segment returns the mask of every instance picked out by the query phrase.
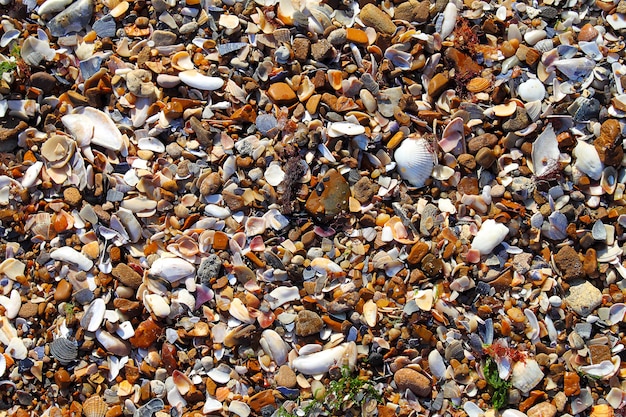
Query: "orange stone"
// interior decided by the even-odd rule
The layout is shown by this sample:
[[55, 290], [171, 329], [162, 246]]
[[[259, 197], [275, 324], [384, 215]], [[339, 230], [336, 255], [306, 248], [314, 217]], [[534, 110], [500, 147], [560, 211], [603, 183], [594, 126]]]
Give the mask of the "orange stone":
[[249, 400], [249, 407], [257, 413], [260, 413], [265, 406], [270, 405], [276, 406], [275, 398], [272, 390], [266, 390], [253, 395]]
[[315, 191], [311, 193], [305, 205], [306, 210], [312, 215], [322, 219], [330, 220], [340, 214], [342, 210], [348, 210], [348, 201], [351, 192], [349, 184], [341, 174], [335, 169], [328, 170], [328, 172], [317, 185]]
[[596, 39], [599, 33], [597, 29], [592, 25], [590, 23], [586, 23], [581, 29], [578, 35], [578, 41], [592, 41]]
[[72, 292], [72, 284], [67, 281], [67, 280], [63, 279], [58, 282], [54, 296], [55, 301], [66, 301], [70, 299]]
[[450, 79], [446, 75], [442, 73], [438, 73], [429, 81], [428, 86], [428, 93], [430, 97], [435, 98], [439, 96], [443, 91], [447, 85]]
[[424, 242], [416, 242], [412, 247], [407, 259], [407, 262], [413, 265], [415, 265], [419, 263], [429, 251], [429, 245]]
[[228, 248], [228, 244], [229, 240], [227, 235], [226, 234], [226, 233], [220, 231], [216, 231], [214, 235], [213, 242], [213, 248], [217, 250], [224, 250]]
[[289, 105], [294, 103], [298, 100], [296, 94], [293, 90], [287, 83], [282, 82], [278, 82], [271, 85], [267, 91], [267, 95], [269, 96], [272, 101], [279, 105]]
[[579, 375], [575, 372], [568, 372], [566, 371], [564, 375], [564, 392], [566, 396], [571, 396], [580, 394], [580, 379]]
[[346, 31], [346, 36], [347, 40], [356, 43], [366, 44], [370, 42], [369, 41], [366, 33], [362, 30], [354, 28], [347, 28]]
[[151, 317], [139, 324], [135, 331], [135, 335], [129, 339], [130, 343], [135, 347], [140, 348], [147, 348], [154, 344], [157, 339], [163, 332], [163, 328], [153, 321]]
[[251, 105], [247, 104], [242, 107], [238, 109], [232, 114], [231, 118], [233, 121], [242, 122], [254, 123], [256, 120], [257, 114]]

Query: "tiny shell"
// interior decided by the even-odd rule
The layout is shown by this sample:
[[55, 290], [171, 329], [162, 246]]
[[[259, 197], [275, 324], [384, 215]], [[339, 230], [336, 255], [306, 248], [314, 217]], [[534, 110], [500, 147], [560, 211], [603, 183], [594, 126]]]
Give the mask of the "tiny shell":
[[224, 84], [224, 80], [218, 77], [206, 76], [202, 74], [195, 70], [189, 70], [180, 72], [178, 75], [181, 81], [185, 84], [191, 87], [201, 90], [211, 91], [220, 89]]
[[430, 176], [436, 163], [434, 151], [428, 141], [422, 138], [413, 138], [409, 137], [403, 141], [394, 154], [400, 176], [414, 187], [420, 188], [424, 186], [426, 181]]
[[518, 88], [518, 92], [523, 101], [529, 102], [541, 100], [543, 99], [546, 93], [545, 87], [541, 81], [537, 79], [532, 78], [520, 84]]
[[280, 366], [286, 363], [288, 354], [290, 349], [288, 345], [277, 332], [271, 329], [265, 329], [261, 335], [260, 344], [266, 354], [270, 356], [276, 365]]
[[472, 241], [472, 248], [477, 249], [480, 253], [482, 255], [490, 254], [496, 246], [500, 244], [509, 233], [508, 227], [503, 224], [499, 223], [492, 219], [488, 219], [482, 224], [480, 229]]
[[363, 318], [366, 324], [371, 328], [375, 327], [377, 323], [378, 308], [376, 304], [373, 300], [368, 300], [363, 307]]
[[612, 406], [608, 404], [598, 404], [593, 406], [592, 407], [592, 411], [591, 409], [590, 417], [613, 417], [615, 413], [614, 414], [614, 410]]
[[80, 269], [84, 271], [89, 271], [93, 266], [93, 261], [89, 259], [85, 256], [71, 247], [65, 246], [55, 250], [50, 253], [50, 257], [55, 260], [66, 262], [76, 266]]
[[517, 388], [525, 394], [531, 391], [543, 379], [544, 375], [536, 361], [528, 358], [526, 361], [519, 361], [514, 365], [511, 378], [512, 385]]
[[195, 274], [195, 266], [183, 259], [167, 257], [169, 258], [159, 258], [153, 263], [149, 271], [150, 274], [164, 278], [171, 282], [175, 282], [192, 275]]
[[549, 124], [546, 128], [533, 143], [531, 156], [532, 158], [532, 166], [535, 177], [541, 177], [558, 168], [558, 162], [560, 155], [560, 150], [559, 150], [555, 132], [551, 124]]
[[98, 395], [95, 395], [88, 398], [83, 404], [83, 414], [87, 417], [104, 417], [108, 410], [108, 406], [104, 400]]

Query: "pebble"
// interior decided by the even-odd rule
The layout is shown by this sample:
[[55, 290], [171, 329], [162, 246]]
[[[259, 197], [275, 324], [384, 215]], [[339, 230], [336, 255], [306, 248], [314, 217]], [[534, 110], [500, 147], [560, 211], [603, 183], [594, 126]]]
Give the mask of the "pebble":
[[276, 104], [283, 105], [293, 104], [297, 99], [296, 94], [287, 83], [279, 82], [271, 85], [267, 92], [268, 95]]
[[583, 265], [579, 257], [578, 252], [571, 247], [566, 245], [561, 248], [554, 256], [554, 262], [563, 275], [563, 279], [567, 281], [585, 277], [584, 276]]
[[297, 384], [297, 376], [295, 372], [287, 365], [282, 365], [279, 369], [277, 375], [276, 373], [275, 379], [277, 386], [283, 386], [289, 388], [295, 388]]
[[565, 300], [570, 308], [580, 316], [587, 316], [602, 303], [602, 295], [601, 291], [588, 281], [584, 281], [582, 282], [576, 282], [571, 285]]
[[70, 299], [72, 292], [72, 285], [66, 280], [62, 279], [57, 283], [56, 289], [54, 293], [54, 297], [55, 301], [67, 301]]
[[396, 25], [392, 22], [391, 18], [388, 14], [381, 10], [372, 3], [368, 3], [362, 8], [359, 16], [362, 22], [367, 26], [371, 27], [378, 32], [380, 32], [391, 36], [396, 30]]
[[547, 401], [545, 401], [531, 407], [526, 413], [528, 417], [554, 417], [557, 412], [556, 406], [551, 403]]
[[400, 391], [411, 390], [416, 395], [420, 397], [426, 397], [430, 395], [432, 391], [432, 387], [429, 379], [417, 371], [409, 368], [403, 368], [394, 373], [394, 381]]
[[308, 310], [303, 310], [298, 313], [296, 321], [296, 334], [303, 337], [312, 335], [318, 333], [323, 329], [324, 323], [320, 316], [316, 313], [312, 311]]

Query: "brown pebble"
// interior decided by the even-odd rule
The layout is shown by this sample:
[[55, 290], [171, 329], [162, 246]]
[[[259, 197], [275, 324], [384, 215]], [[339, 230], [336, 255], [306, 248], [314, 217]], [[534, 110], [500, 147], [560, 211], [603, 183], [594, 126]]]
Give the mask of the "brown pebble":
[[308, 310], [303, 310], [298, 313], [296, 320], [296, 335], [301, 336], [307, 336], [315, 334], [320, 332], [323, 327], [324, 323], [319, 315], [315, 312]]
[[570, 246], [564, 246], [554, 256], [555, 264], [563, 276], [565, 281], [584, 277], [583, 265], [579, 258], [578, 253]]
[[70, 299], [72, 292], [72, 285], [66, 280], [63, 279], [58, 282], [54, 295], [55, 301], [66, 301]]
[[428, 82], [428, 92], [429, 96], [433, 98], [437, 98], [443, 91], [447, 86], [449, 82], [449, 79], [447, 75], [442, 73], [438, 73]]
[[296, 93], [293, 90], [287, 83], [282, 82], [278, 82], [271, 85], [267, 91], [267, 94], [270, 98], [274, 102], [279, 105], [286, 105], [293, 104], [297, 99]]
[[496, 154], [494, 152], [491, 148], [482, 148], [477, 152], [476, 157], [476, 162], [483, 168], [487, 169], [493, 165], [497, 158]]
[[407, 258], [407, 262], [413, 265], [420, 263], [424, 257], [429, 251], [429, 245], [424, 242], [418, 242], [413, 245]]
[[402, 392], [409, 388], [415, 395], [422, 397], [426, 397], [430, 395], [432, 391], [432, 387], [429, 379], [417, 371], [410, 368], [402, 368], [395, 373], [394, 380], [399, 390]]
[[65, 202], [69, 205], [74, 207], [79, 205], [82, 200], [82, 195], [78, 188], [74, 187], [67, 187], [63, 192], [63, 197]]
[[139, 288], [142, 283], [142, 276], [133, 269], [124, 263], [120, 263], [115, 266], [111, 272], [113, 276], [117, 278], [122, 284], [135, 289]]
[[480, 149], [485, 148], [493, 148], [499, 141], [498, 137], [494, 134], [488, 133], [483, 134], [470, 139], [467, 144], [468, 152], [472, 154], [476, 154]]
[[364, 25], [374, 28], [378, 32], [385, 34], [392, 35], [396, 30], [396, 26], [389, 15], [371, 3], [367, 3], [361, 10], [359, 16]]
[[282, 365], [279, 369], [276, 375], [275, 379], [277, 386], [284, 386], [288, 388], [292, 388], [296, 387], [297, 383], [296, 374], [288, 365]]
[[526, 413], [528, 417], [554, 417], [557, 411], [556, 407], [552, 403], [545, 401], [535, 405], [529, 409], [528, 409]]
[[18, 315], [21, 317], [26, 319], [34, 317], [38, 314], [38, 305], [33, 303], [29, 301], [27, 301], [21, 305]]

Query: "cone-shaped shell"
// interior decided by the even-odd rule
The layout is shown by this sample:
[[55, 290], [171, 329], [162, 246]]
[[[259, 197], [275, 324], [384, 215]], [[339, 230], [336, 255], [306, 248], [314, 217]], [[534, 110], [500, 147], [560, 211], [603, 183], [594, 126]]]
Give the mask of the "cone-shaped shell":
[[434, 151], [428, 141], [422, 138], [406, 138], [395, 152], [394, 156], [400, 176], [410, 184], [415, 187], [420, 188], [424, 186], [426, 181], [430, 176], [436, 163]]

